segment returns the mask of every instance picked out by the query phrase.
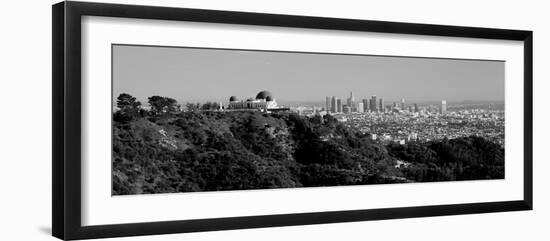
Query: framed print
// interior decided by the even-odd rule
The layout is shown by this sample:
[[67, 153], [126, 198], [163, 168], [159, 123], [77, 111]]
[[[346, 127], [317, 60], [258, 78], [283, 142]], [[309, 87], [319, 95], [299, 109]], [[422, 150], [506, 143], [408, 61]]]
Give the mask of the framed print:
[[532, 210], [532, 32], [528, 31], [284, 15], [66, 1], [53, 5], [53, 235], [61, 239], [79, 239], [252, 228], [526, 210]]

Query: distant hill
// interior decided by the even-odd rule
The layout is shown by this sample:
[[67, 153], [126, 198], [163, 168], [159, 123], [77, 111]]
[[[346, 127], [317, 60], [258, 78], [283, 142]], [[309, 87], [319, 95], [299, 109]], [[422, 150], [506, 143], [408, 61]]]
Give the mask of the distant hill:
[[305, 117], [289, 113], [235, 112], [198, 111], [156, 116], [147, 116], [130, 119], [117, 118], [113, 125], [113, 195], [153, 193], [256, 189], [348, 185], [426, 181], [442, 181], [504, 178], [504, 150], [497, 145], [476, 137], [471, 137], [420, 144], [396, 145], [385, 146], [372, 140], [366, 135], [346, 127], [329, 115], [322, 117]]

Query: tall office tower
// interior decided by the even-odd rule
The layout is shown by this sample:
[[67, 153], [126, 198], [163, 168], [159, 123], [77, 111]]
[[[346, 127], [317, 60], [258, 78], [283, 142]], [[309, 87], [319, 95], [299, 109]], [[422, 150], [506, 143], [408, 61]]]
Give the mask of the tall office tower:
[[337, 98], [336, 97], [337, 112], [342, 112], [343, 110], [342, 103], [341, 99]]
[[358, 102], [357, 105], [357, 112], [362, 113], [364, 112], [364, 106], [363, 102]]
[[355, 107], [355, 99], [352, 91], [351, 90], [349, 98], [347, 100], [347, 105], [350, 106], [353, 110]]
[[382, 98], [380, 98], [379, 101], [379, 111], [384, 112], [385, 112], [384, 106], [384, 102]]
[[440, 111], [441, 114], [446, 114], [447, 105], [446, 100], [442, 100], [441, 102]]
[[408, 111], [412, 113], [413, 111], [413, 106], [409, 106], [408, 109]]
[[372, 112], [376, 112], [377, 111], [377, 107], [376, 103], [377, 105], [376, 97], [374, 94], [371, 98], [370, 104], [370, 108]]
[[332, 96], [331, 99], [331, 107], [330, 112], [332, 113], [336, 113], [337, 111], [337, 103], [336, 99], [338, 99], [334, 96]]
[[405, 110], [405, 100], [403, 97], [401, 100], [401, 110]]
[[369, 104], [369, 100], [367, 99], [362, 99], [363, 106], [364, 108], [364, 112], [366, 112], [370, 109]]
[[414, 107], [414, 111], [415, 113], [419, 112], [418, 106], [415, 102]]
[[330, 96], [326, 96], [326, 103], [325, 110], [328, 112], [332, 111], [331, 110], [331, 98]]
[[392, 108], [397, 108], [397, 106], [398, 106], [396, 102], [393, 102], [393, 104]]

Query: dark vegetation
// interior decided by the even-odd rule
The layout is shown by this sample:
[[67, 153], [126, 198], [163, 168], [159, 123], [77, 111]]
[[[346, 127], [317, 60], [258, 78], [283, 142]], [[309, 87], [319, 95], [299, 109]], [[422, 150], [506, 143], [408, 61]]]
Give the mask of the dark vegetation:
[[[227, 190], [303, 187], [389, 183], [487, 179], [504, 178], [504, 148], [476, 136], [435, 142], [385, 146], [352, 129], [347, 128], [330, 116], [303, 117], [293, 113], [229, 112], [212, 111], [218, 107], [214, 102], [206, 106], [198, 104], [189, 104], [186, 111], [180, 111], [175, 100], [163, 97], [150, 97], [149, 102], [153, 107], [149, 112], [140, 108], [141, 104], [129, 95], [122, 94], [117, 101], [118, 110], [114, 113], [113, 132], [113, 195], [131, 194]], [[407, 165], [398, 165], [398, 160]]]

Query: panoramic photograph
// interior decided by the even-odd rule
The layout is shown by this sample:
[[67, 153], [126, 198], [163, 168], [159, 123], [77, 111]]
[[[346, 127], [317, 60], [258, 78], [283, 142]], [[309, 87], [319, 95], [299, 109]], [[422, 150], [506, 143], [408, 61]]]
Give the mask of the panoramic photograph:
[[505, 131], [505, 62], [492, 60], [456, 59], [272, 51], [113, 44], [112, 50], [112, 195], [124, 195], [287, 188], [328, 187], [333, 186], [461, 181], [478, 181], [505, 178], [505, 153], [504, 147]]

